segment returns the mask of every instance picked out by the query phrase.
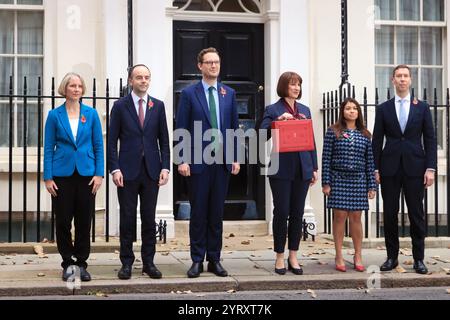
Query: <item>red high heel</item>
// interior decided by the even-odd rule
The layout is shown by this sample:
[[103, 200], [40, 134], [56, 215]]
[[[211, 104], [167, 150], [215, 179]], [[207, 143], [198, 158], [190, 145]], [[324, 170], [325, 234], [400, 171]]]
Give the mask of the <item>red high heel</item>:
[[365, 269], [364, 265], [358, 265], [355, 263], [355, 259], [353, 259], [354, 261], [354, 269], [359, 272], [364, 272], [365, 270]]
[[345, 264], [343, 265], [337, 265], [336, 263], [335, 268], [336, 270], [342, 272], [346, 272], [346, 268]]

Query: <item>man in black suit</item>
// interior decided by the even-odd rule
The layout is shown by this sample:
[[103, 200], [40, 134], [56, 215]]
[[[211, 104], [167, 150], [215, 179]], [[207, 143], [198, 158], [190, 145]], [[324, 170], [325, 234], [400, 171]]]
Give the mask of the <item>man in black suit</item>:
[[[118, 195], [120, 207], [120, 256], [122, 267], [118, 273], [119, 279], [130, 279], [132, 271], [132, 267], [135, 257], [132, 249], [136, 228], [136, 212], [138, 196], [140, 197], [140, 208], [142, 224], [141, 234], [142, 242], [141, 254], [143, 265], [142, 272], [147, 274], [152, 278], [161, 278], [162, 274], [154, 264], [156, 238], [155, 213], [159, 188], [168, 182], [170, 159], [169, 138], [164, 103], [156, 98], [150, 96], [147, 92], [150, 82], [150, 69], [144, 65], [135, 65], [129, 72], [129, 83], [132, 88], [132, 93], [115, 102], [111, 112], [109, 144], [109, 167], [114, 182], [118, 189]], [[117, 151], [117, 143], [120, 139], [120, 152]]]
[[[381, 267], [381, 271], [389, 271], [398, 266], [399, 239], [398, 234], [398, 219], [400, 192], [403, 188], [407, 205], [413, 249], [414, 267], [417, 273], [427, 274], [428, 270], [423, 262], [424, 256], [424, 241], [426, 234], [426, 226], [423, 205], [424, 189], [432, 185], [434, 181], [437, 162], [437, 144], [429, 106], [424, 102], [418, 100], [410, 95], [411, 77], [411, 69], [406, 65], [400, 65], [394, 68], [392, 82], [396, 90], [395, 98], [385, 102], [377, 107], [373, 138], [373, 151], [375, 160], [376, 178], [377, 183], [381, 183], [381, 188], [383, 199], [383, 215], [385, 231], [385, 240], [387, 251], [387, 259]], [[383, 149], [384, 137], [386, 141]]]

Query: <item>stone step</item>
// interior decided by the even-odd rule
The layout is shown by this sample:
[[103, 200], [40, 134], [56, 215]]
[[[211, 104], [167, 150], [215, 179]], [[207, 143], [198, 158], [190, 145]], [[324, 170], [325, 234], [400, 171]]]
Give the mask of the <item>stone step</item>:
[[[228, 236], [231, 232], [236, 236], [263, 236], [268, 235], [268, 222], [264, 221], [224, 221], [223, 226], [223, 235]], [[189, 237], [189, 221], [175, 221], [175, 237]]]

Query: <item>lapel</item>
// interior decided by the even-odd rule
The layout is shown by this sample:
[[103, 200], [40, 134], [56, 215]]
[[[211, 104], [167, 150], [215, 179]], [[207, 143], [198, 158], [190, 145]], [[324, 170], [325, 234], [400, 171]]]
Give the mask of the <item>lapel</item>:
[[76, 146], [76, 145], [69, 122], [67, 111], [64, 103], [63, 105], [58, 108], [58, 116], [59, 120], [66, 132], [71, 142]]
[[[144, 126], [143, 126], [145, 130], [145, 128], [150, 118], [154, 111], [153, 110], [155, 107], [154, 102], [151, 98], [149, 94], [147, 97], [147, 105], [143, 107], [147, 108], [146, 109], [145, 113]], [[152, 107], [149, 107], [150, 102], [154, 103]]]
[[[225, 100], [225, 96], [227, 93], [225, 89], [218, 81], [217, 89], [218, 91], [219, 103], [220, 121], [220, 129], [222, 129], [223, 131], [224, 125], [224, 118]], [[221, 93], [221, 90], [223, 90], [224, 94]]]
[[413, 120], [413, 118], [417, 112], [418, 110], [418, 104], [414, 105], [412, 101], [414, 101], [414, 99], [412, 96], [411, 99], [409, 113], [407, 123], [405, 129], [405, 133], [408, 128], [408, 127]]
[[395, 98], [394, 98], [390, 100], [388, 106], [388, 115], [391, 115], [392, 121], [397, 129], [397, 130], [401, 135], [404, 133], [402, 133], [399, 121], [396, 110], [395, 103]]
[[[89, 108], [82, 104], [80, 104], [80, 114], [78, 124], [77, 136], [76, 145], [78, 145], [78, 141], [79, 142], [83, 132], [84, 132], [87, 125], [88, 114], [90, 110], [89, 109]], [[84, 123], [80, 120], [84, 117], [85, 120]]]
[[281, 116], [282, 114], [286, 112], [285, 106], [284, 103], [283, 98], [280, 98], [276, 104], [275, 103], [277, 113], [277, 117]]
[[209, 110], [203, 86], [201, 80], [197, 85], [195, 89], [195, 93], [202, 107], [207, 119], [210, 126], [212, 125], [211, 122]]
[[131, 93], [128, 95], [127, 102], [127, 108], [130, 113], [131, 117], [133, 118], [136, 123], [138, 128], [141, 130], [142, 130], [141, 126], [140, 125], [138, 115], [136, 111], [133, 99]]

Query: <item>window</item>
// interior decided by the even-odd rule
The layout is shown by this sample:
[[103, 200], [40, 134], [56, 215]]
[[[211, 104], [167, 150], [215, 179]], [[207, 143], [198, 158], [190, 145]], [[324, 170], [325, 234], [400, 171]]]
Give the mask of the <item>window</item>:
[[[42, 0], [0, 0], [0, 95], [9, 95], [10, 77], [13, 76], [13, 93], [18, 95], [23, 94], [24, 86], [23, 79], [27, 76], [27, 95], [37, 95], [38, 77], [42, 80], [43, 70], [43, 37], [44, 17]], [[23, 147], [23, 132], [24, 106], [22, 98], [16, 98], [13, 105], [13, 147]], [[27, 135], [26, 140], [28, 146], [37, 146], [38, 137], [37, 108], [37, 99], [28, 99], [27, 104]], [[9, 147], [9, 120], [10, 116], [9, 101], [8, 97], [0, 97], [0, 147]]]
[[[430, 103], [434, 102], [433, 96], [435, 87], [437, 92], [438, 104], [443, 104], [445, 100], [445, 93], [443, 80], [444, 74], [444, 31], [446, 27], [444, 0], [375, 0], [375, 4], [379, 9], [376, 16], [375, 41], [375, 82], [379, 92], [380, 101], [384, 101], [387, 96], [387, 89], [392, 87], [391, 83], [392, 71], [397, 64], [406, 64], [411, 67], [413, 80], [412, 86], [417, 97], [423, 98], [424, 87], [427, 92], [427, 99]], [[438, 144], [442, 147], [443, 139], [443, 130], [438, 130]], [[441, 108], [438, 113], [438, 123], [443, 125], [443, 111]], [[391, 98], [394, 93], [391, 88]]]

